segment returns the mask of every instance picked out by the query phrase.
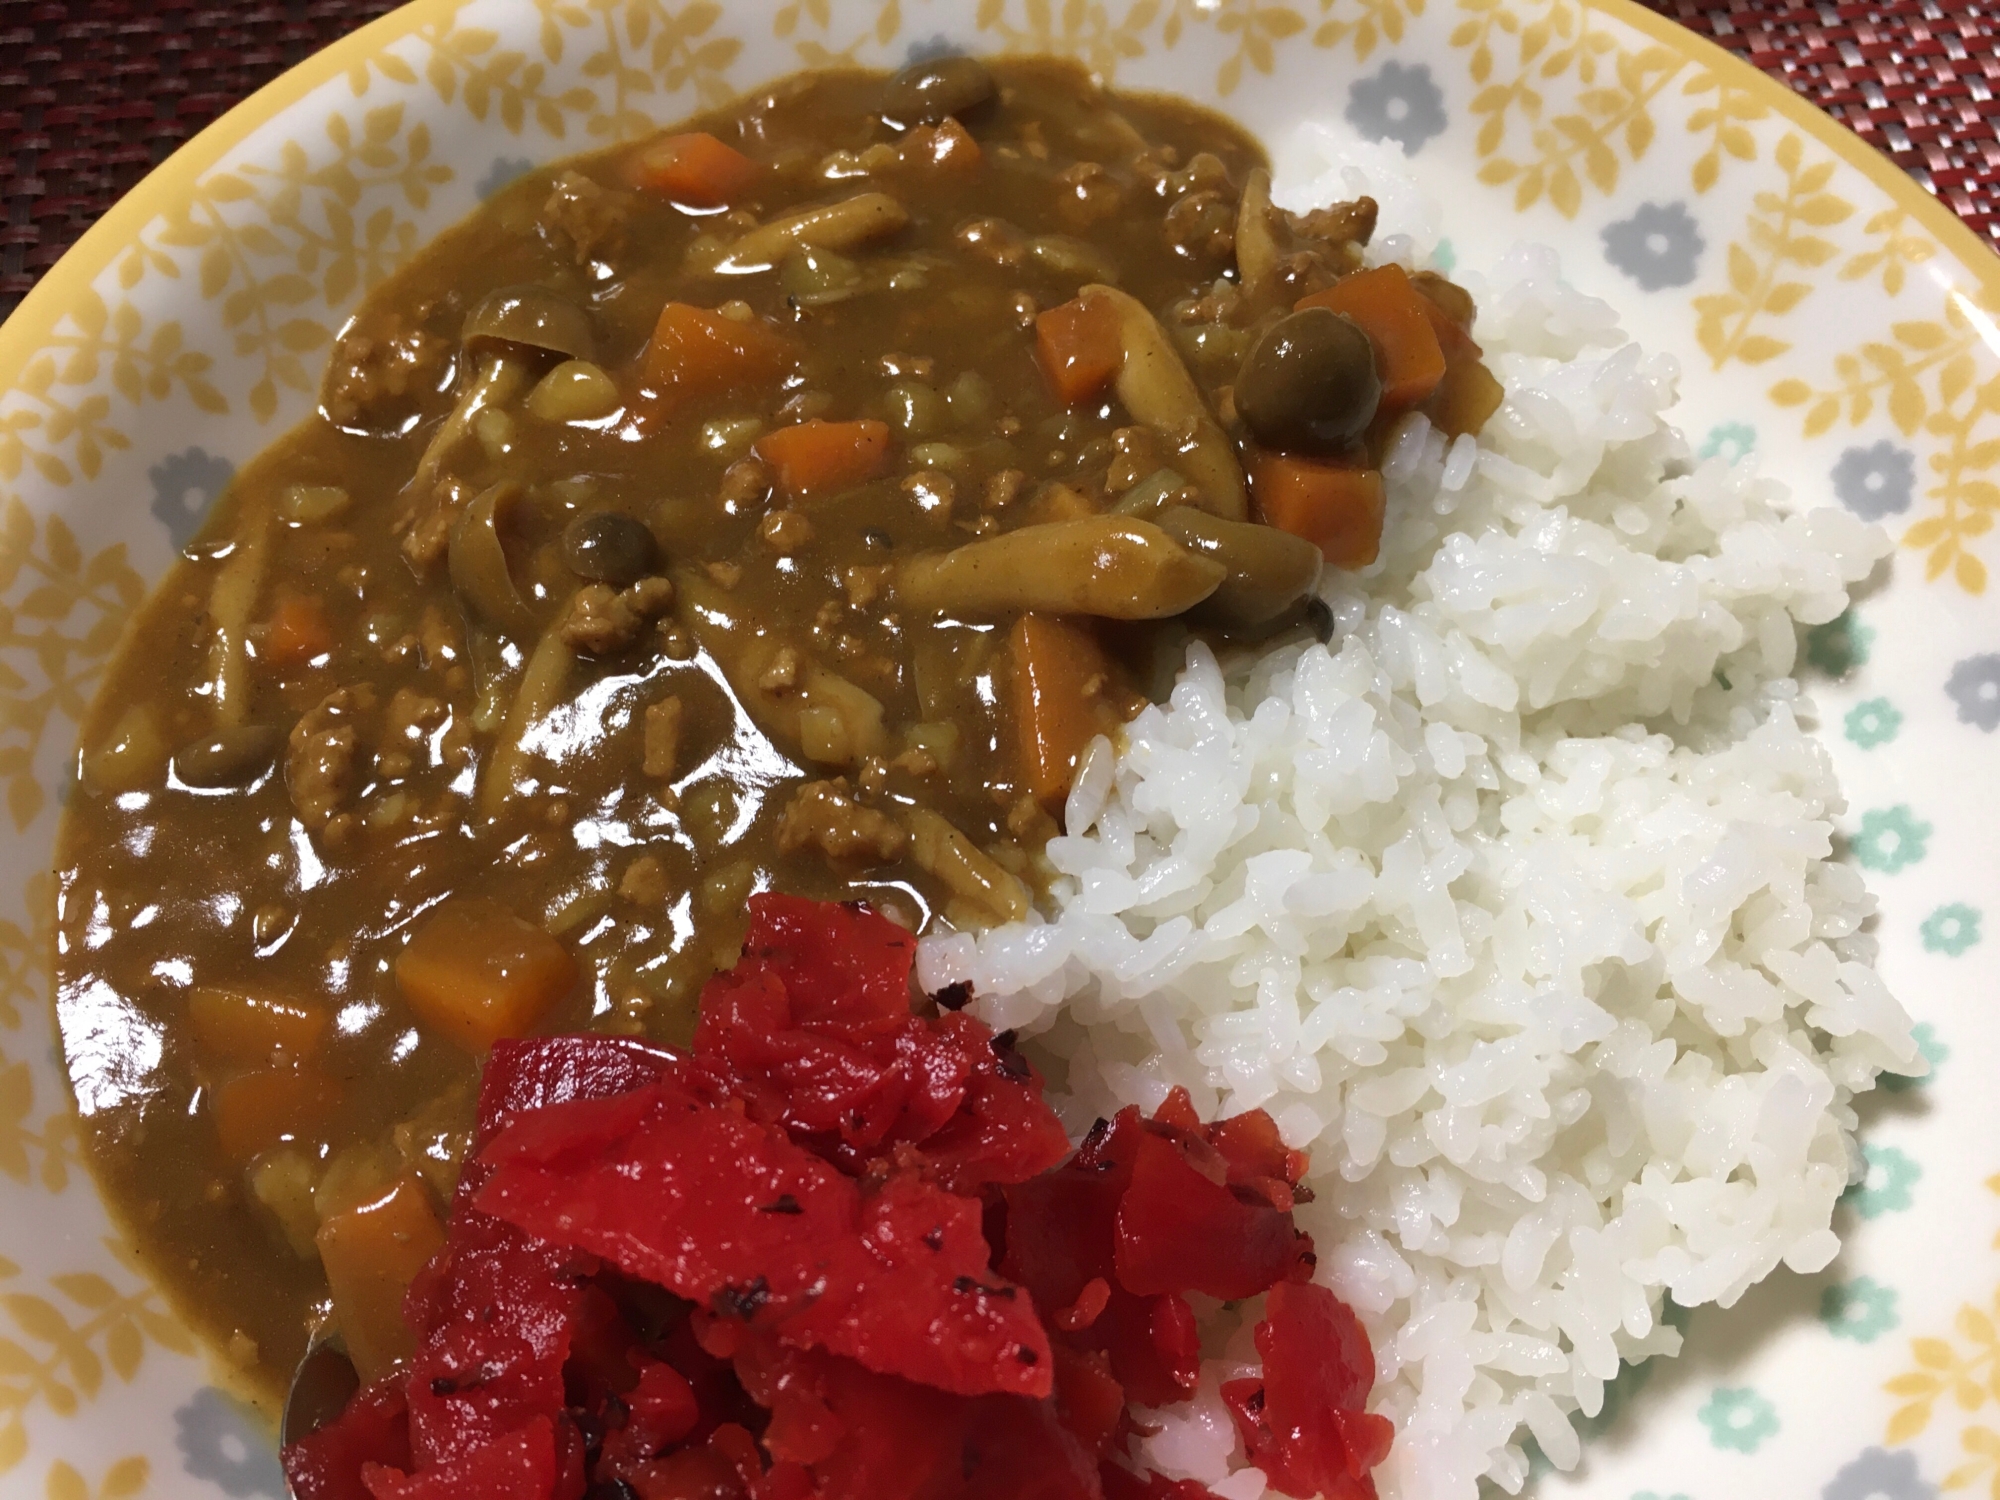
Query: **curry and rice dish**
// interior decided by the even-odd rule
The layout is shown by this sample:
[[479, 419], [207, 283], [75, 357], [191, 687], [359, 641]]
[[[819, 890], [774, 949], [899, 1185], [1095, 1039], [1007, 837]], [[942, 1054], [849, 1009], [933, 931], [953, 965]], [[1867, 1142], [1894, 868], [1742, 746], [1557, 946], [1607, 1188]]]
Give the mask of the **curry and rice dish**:
[[[1184, 102], [1104, 92], [1067, 64], [947, 58], [896, 74], [803, 74], [656, 138], [558, 164], [511, 184], [368, 296], [331, 355], [317, 415], [249, 464], [141, 615], [87, 724], [60, 847], [59, 1020], [98, 1175], [165, 1286], [256, 1389], [275, 1397], [313, 1336], [337, 1331], [369, 1381], [335, 1445], [291, 1467], [302, 1494], [443, 1495], [485, 1469], [535, 1474], [518, 1493], [644, 1496], [867, 1493], [879, 1474], [836, 1475], [774, 1392], [818, 1380], [815, 1413], [859, 1411], [838, 1359], [971, 1402], [1053, 1397], [1074, 1494], [1188, 1500], [1205, 1493], [1132, 1412], [1197, 1400], [1212, 1311], [1248, 1298], [1268, 1384], [1221, 1382], [1242, 1446], [1214, 1474], [1302, 1494], [1369, 1495], [1390, 1427], [1366, 1407], [1375, 1365], [1354, 1313], [1313, 1283], [1333, 1201], [1306, 1173], [1370, 1158], [1366, 1122], [1417, 1106], [1406, 1084], [1365, 1094], [1346, 1128], [1278, 1097], [1319, 1089], [1317, 1064], [1252, 1089], [1217, 1061], [1191, 1096], [1134, 1037], [1162, 1035], [1158, 1018], [1090, 1031], [1164, 949], [1098, 962], [1104, 919], [1145, 938], [1185, 878], [1139, 870], [1173, 835], [1141, 810], [1151, 746], [1252, 718], [1257, 696], [1430, 616], [1452, 508], [1513, 471], [1477, 466], [1506, 390], [1473, 331], [1485, 310], [1453, 279], [1376, 254], [1376, 202], [1352, 194], [1299, 213], [1276, 207], [1263, 150], [1235, 125]], [[725, 1283], [644, 1271], [578, 1230], [588, 1265], [532, 1309], [580, 1330], [546, 1413], [469, 1437], [460, 1377], [434, 1372], [460, 1236], [506, 1230], [554, 1244], [608, 1203], [577, 1153], [647, 1148], [678, 1172], [677, 1110], [784, 1191], [688, 1234], [821, 1233], [821, 1176], [934, 1196], [973, 1227], [953, 1289], [990, 1306], [973, 1374], [915, 1375], [886, 1335], [808, 1333], [774, 1287], [812, 1281], [796, 1245]], [[1776, 634], [1830, 615], [1872, 544], [1822, 530], [1809, 578], [1768, 587], [1770, 625], [1718, 636], [1686, 687], [1628, 687], [1615, 668], [1511, 664], [1522, 693], [1394, 746], [1352, 766], [1466, 782], [1409, 803], [1435, 847], [1493, 821], [1549, 723], [1584, 736], [1593, 693], [1613, 723], [1722, 720], [1791, 667]], [[1057, 971], [1109, 995], [1048, 1031], [1059, 1123], [1014, 1035], [959, 1013], [976, 991], [1048, 1030]], [[1502, 312], [1527, 379], [1555, 378], [1603, 329], [1513, 294]], [[1714, 539], [1650, 523], [1635, 503], [1615, 523], [1631, 546], [1684, 562]], [[1689, 471], [1648, 436], [1620, 478], [1657, 498]], [[1299, 839], [1315, 860], [1373, 794], [1332, 791]], [[1387, 951], [1317, 886], [1336, 954], [1381, 967]], [[1324, 1441], [1286, 1448], [1270, 1414], [1311, 1386]], [[1072, 1233], [1067, 1214], [1104, 1242], [1057, 1273], [1022, 1244]], [[1011, 1417], [915, 1404], [894, 1420], [1015, 1433]], [[1393, 940], [1447, 950], [1464, 936], [1417, 901]], [[1513, 1419], [1435, 1490], [1511, 1464]], [[644, 1281], [699, 1303], [681, 1356]], [[1161, 1141], [1207, 1216], [1162, 1210]], [[1837, 1073], [1848, 1092], [1907, 1056], [1906, 1035]], [[1517, 469], [1555, 448], [1523, 417], [1501, 436]], [[1138, 1273], [1207, 1241], [1235, 1246], [1205, 1271]], [[966, 1459], [945, 1493], [1028, 1493]], [[1768, 521], [1749, 500], [1687, 511], [1718, 530]], [[793, 1026], [740, 998], [757, 984], [792, 985]], [[1400, 1024], [1346, 1050], [1357, 1069], [1380, 1065]], [[1838, 887], [1810, 941], [1846, 942]], [[1039, 971], [1010, 959], [1027, 940], [1067, 945]], [[1601, 653], [1643, 636], [1574, 619]], [[614, 1143], [588, 1110], [626, 1109], [633, 1135]], [[863, 902], [888, 920], [864, 930], [823, 902]], [[1361, 734], [1418, 723], [1385, 698]], [[1499, 566], [1485, 597], [1533, 614]], [[1456, 712], [1423, 663], [1422, 712]], [[1216, 889], [1246, 888], [1202, 834]], [[1145, 1436], [1149, 1463], [1096, 1465]], [[1345, 761], [1300, 746], [1299, 776]], [[863, 1276], [854, 1307], [890, 1305]]]

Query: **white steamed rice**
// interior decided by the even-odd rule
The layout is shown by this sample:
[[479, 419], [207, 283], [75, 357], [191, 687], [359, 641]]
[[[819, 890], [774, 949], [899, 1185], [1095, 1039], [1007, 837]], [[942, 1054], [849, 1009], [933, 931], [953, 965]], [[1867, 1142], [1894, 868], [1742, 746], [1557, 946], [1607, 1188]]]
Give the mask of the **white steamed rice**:
[[[1716, 459], [1697, 465], [1665, 419], [1677, 367], [1625, 341], [1611, 308], [1566, 286], [1552, 251], [1516, 248], [1483, 278], [1458, 272], [1481, 302], [1477, 334], [1509, 397], [1479, 443], [1408, 431], [1386, 460], [1390, 522], [1380, 563], [1323, 585], [1338, 628], [1331, 642], [1225, 661], [1196, 647], [1168, 704], [1140, 714], [1120, 755], [1101, 740], [1085, 759], [1049, 857], [1060, 874], [1046, 920], [925, 940], [919, 972], [927, 988], [969, 979], [984, 1020], [1033, 1035], [1070, 1128], [1185, 1084], [1205, 1116], [1265, 1107], [1293, 1146], [1311, 1148], [1316, 1201], [1298, 1215], [1319, 1242], [1321, 1276], [1360, 1311], [1378, 1351], [1377, 1407], [1396, 1422], [1397, 1442], [1378, 1479], [1386, 1500], [1473, 1500], [1481, 1475], [1518, 1490], [1528, 1435], [1563, 1468], [1578, 1456], [1570, 1413], [1596, 1414], [1621, 1363], [1679, 1349], [1661, 1302], [1728, 1304], [1780, 1264], [1809, 1273], [1836, 1253], [1829, 1217], [1856, 1164], [1851, 1101], [1882, 1070], [1921, 1071], [1908, 1019], [1874, 973], [1861, 880], [1829, 856], [1840, 793], [1792, 677], [1798, 628], [1832, 620], [1889, 547], [1881, 532], [1836, 509], [1794, 510], [1782, 485]], [[1236, 1500], [1261, 1496], [1216, 1391], [1253, 1364], [1254, 1305], [1209, 1311], [1210, 1353], [1192, 1412], [1141, 1443], [1141, 1460]], [[1374, 192], [1385, 208], [1380, 254], [1426, 254], [1436, 215], [1390, 155], [1311, 127], [1289, 153], [1291, 203]]]

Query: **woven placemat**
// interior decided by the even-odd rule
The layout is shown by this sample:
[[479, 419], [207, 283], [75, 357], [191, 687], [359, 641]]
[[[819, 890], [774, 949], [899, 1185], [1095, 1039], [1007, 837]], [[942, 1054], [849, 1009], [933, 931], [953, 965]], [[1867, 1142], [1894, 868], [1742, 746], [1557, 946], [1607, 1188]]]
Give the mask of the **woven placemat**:
[[[248, 0], [222, 4], [182, 0], [0, 0], [0, 316], [5, 314], [90, 223], [155, 164], [217, 115], [308, 54], [392, 8], [393, 0]], [[2000, 246], [2000, 54], [1995, 3], [1800, 4], [1793, 0], [1650, 0], [1657, 8], [1793, 86], [1893, 158], [1990, 241]]]

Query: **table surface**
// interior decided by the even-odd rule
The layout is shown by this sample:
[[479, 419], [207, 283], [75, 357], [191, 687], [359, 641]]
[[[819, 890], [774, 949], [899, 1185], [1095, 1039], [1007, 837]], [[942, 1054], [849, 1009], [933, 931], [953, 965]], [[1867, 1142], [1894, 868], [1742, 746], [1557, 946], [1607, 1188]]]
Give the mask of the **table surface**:
[[[150, 168], [226, 109], [307, 55], [395, 6], [389, 0], [0, 0], [0, 316], [4, 316], [80, 234]], [[1647, 0], [1658, 9], [1779, 78], [1877, 146], [2000, 249], [2000, 0], [1899, 0], [1870, 4], [1801, 3], [1797, 0]]]

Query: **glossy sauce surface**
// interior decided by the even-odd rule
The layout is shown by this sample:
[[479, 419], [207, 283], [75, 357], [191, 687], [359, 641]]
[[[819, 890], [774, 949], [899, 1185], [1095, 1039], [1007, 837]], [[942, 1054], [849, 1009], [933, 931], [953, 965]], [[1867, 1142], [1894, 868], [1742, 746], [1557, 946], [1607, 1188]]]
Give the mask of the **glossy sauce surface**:
[[[447, 1195], [469, 1117], [477, 1053], [414, 1013], [395, 973], [406, 946], [447, 898], [492, 902], [559, 943], [577, 978], [533, 1025], [685, 1038], [703, 979], [733, 958], [751, 890], [869, 899], [918, 927], [941, 913], [974, 925], [1020, 914], [1054, 821], [1025, 791], [1005, 709], [1009, 618], [912, 618], [883, 587], [892, 563], [1034, 522], [1106, 512], [1176, 457], [1109, 398], [1072, 412], [1056, 402], [1035, 359], [1034, 316], [1103, 281], [1160, 313], [1205, 393], [1226, 385], [1258, 329], [1226, 304], [1238, 191], [1262, 154], [1232, 125], [1173, 101], [1104, 95], [1065, 67], [996, 64], [999, 98], [963, 110], [977, 168], [929, 166], [885, 117], [884, 79], [855, 73], [806, 76], [696, 122], [757, 163], [757, 180], [727, 208], [677, 203], [635, 182], [639, 142], [517, 181], [372, 293], [334, 357], [322, 412], [251, 463], [145, 610], [90, 719], [60, 848], [59, 1008], [66, 1055], [100, 1178], [180, 1305], [267, 1391], [281, 1387], [326, 1296], [312, 1226], [410, 1169]], [[796, 368], [768, 387], [677, 402], [648, 381], [647, 350], [668, 300], [754, 319], [793, 342]], [[881, 240], [740, 275], [712, 271], [736, 238], [802, 204], [837, 203], [867, 190], [895, 197], [909, 223]], [[881, 474], [804, 501], [780, 494], [754, 443], [799, 418], [887, 423], [891, 454]], [[592, 358], [467, 339], [467, 315], [493, 288], [536, 286], [587, 315]], [[1130, 677], [1094, 687], [1112, 724], [1186, 634], [1173, 622], [1106, 626], [1101, 636]], [[462, 516], [506, 481], [490, 505], [515, 598], [494, 603], [447, 541]], [[197, 1026], [195, 997], [211, 990], [302, 1012], [296, 1044]], [[824, 722], [772, 707], [814, 671], [838, 678]], [[498, 348], [515, 378], [437, 451]], [[879, 739], [845, 715], [841, 683], [880, 705]]]

